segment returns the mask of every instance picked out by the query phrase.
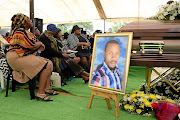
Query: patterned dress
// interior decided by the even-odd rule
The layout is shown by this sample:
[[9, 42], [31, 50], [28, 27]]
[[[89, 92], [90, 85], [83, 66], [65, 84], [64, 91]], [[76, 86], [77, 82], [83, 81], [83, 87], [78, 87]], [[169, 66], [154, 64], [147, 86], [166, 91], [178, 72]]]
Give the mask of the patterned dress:
[[[8, 74], [9, 69], [7, 64], [6, 59], [5, 57], [1, 57], [0, 60], [0, 70], [2, 71], [4, 80], [7, 80]], [[4, 54], [5, 55], [4, 51], [3, 50], [2, 48], [0, 51], [0, 54]]]

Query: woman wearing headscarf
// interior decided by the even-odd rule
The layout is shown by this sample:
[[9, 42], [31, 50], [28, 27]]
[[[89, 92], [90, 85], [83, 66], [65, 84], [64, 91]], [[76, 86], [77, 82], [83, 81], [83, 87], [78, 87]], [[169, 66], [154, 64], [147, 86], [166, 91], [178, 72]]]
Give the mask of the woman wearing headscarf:
[[50, 84], [50, 79], [51, 73], [53, 69], [53, 66], [51, 61], [42, 57], [36, 56], [37, 49], [42, 51], [46, 48], [42, 42], [37, 42], [35, 37], [32, 32], [27, 31], [32, 27], [33, 27], [32, 21], [26, 15], [19, 13], [14, 15], [11, 19], [12, 23], [11, 29], [11, 33], [10, 37], [12, 38], [10, 42], [10, 46], [6, 56], [8, 63], [13, 70], [13, 79], [21, 83], [25, 83], [32, 79], [37, 75], [40, 74], [39, 81], [39, 88], [36, 97], [45, 101], [50, 101], [54, 100], [52, 99], [45, 94], [45, 93], [53, 95], [57, 95], [59, 93], [58, 92], [51, 89]]

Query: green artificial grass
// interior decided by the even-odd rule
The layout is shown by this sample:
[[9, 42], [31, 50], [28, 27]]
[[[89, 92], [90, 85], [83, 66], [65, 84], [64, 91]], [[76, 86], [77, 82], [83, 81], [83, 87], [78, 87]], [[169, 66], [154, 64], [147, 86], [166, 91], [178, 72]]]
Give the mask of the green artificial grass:
[[[30, 100], [30, 98], [29, 91], [21, 89], [20, 89], [15, 92], [11, 92], [11, 90], [9, 90], [9, 96], [5, 98], [5, 90], [1, 90], [0, 93], [0, 120], [55, 120], [110, 120], [118, 120], [116, 119], [123, 120], [155, 120], [156, 118], [141, 116], [143, 115], [134, 115], [130, 114], [125, 111], [120, 109], [119, 114], [119, 118], [115, 118], [115, 103], [112, 99], [111, 101], [112, 109], [108, 109], [106, 103], [106, 102], [103, 98], [99, 99], [94, 99], [92, 105], [91, 109], [88, 109], [89, 98], [91, 94], [91, 89], [88, 88], [88, 85], [83, 83], [82, 79], [79, 78], [74, 81], [67, 81], [68, 85], [65, 86], [58, 90], [66, 91], [70, 93], [71, 94], [78, 96], [82, 96], [83, 97], [67, 96], [62, 95], [50, 96], [55, 100], [52, 102], [46, 102], [42, 101]], [[143, 67], [130, 67], [128, 82], [127, 87], [127, 93], [130, 92], [139, 88], [139, 85], [141, 85], [145, 78], [145, 68]]]

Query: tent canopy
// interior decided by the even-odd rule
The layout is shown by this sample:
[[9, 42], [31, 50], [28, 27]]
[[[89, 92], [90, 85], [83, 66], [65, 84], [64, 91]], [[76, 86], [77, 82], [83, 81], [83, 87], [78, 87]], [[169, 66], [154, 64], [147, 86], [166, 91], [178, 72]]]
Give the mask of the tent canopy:
[[[60, 23], [79, 22], [96, 20], [103, 19], [111, 20], [115, 19], [119, 19], [142, 18], [146, 18], [156, 14], [158, 10], [158, 6], [161, 5], [166, 4], [168, 0], [34, 0], [34, 17], [43, 19], [43, 23], [45, 24], [52, 23]], [[29, 3], [30, 0], [1, 0], [0, 5], [0, 27], [6, 27], [11, 26], [11, 20], [10, 20], [13, 15], [17, 13], [21, 13], [25, 14], [29, 16], [30, 12]]]

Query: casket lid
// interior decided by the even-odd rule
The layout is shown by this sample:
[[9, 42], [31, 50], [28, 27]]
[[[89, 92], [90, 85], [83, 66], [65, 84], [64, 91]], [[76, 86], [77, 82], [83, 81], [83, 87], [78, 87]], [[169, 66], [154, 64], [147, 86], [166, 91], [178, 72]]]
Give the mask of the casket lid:
[[119, 32], [134, 32], [134, 38], [137, 37], [163, 37], [161, 38], [166, 37], [170, 37], [175, 38], [180, 37], [180, 23], [179, 19], [178, 21], [164, 21], [148, 20], [142, 20], [140, 21], [136, 21], [128, 24], [119, 29]]

